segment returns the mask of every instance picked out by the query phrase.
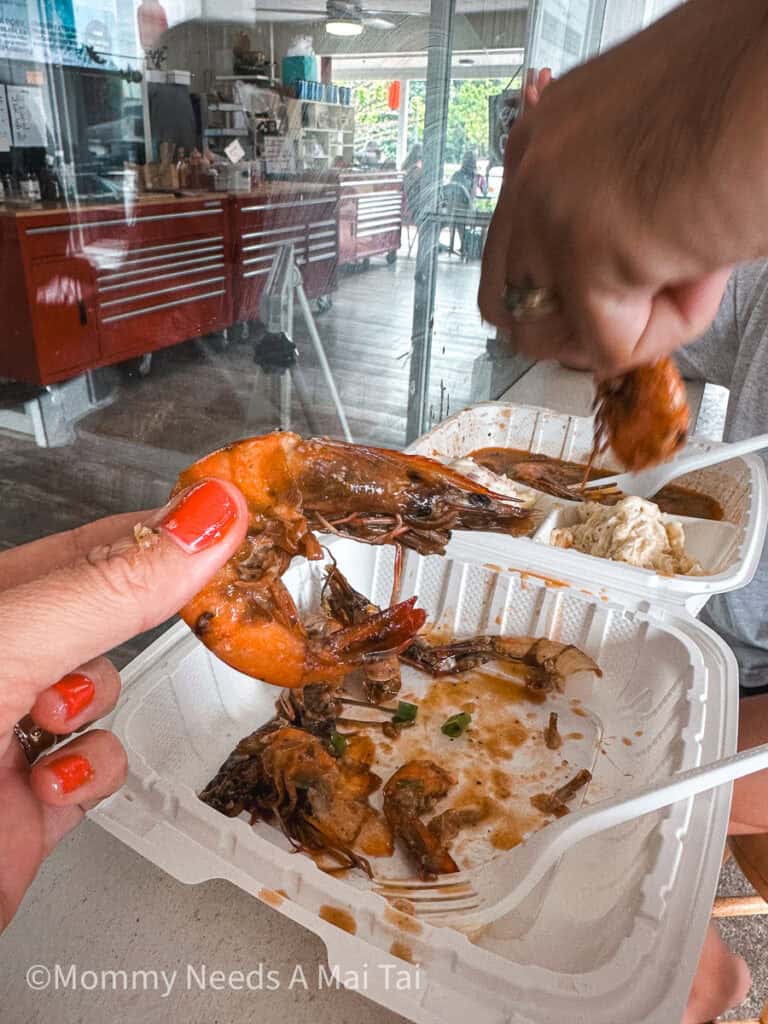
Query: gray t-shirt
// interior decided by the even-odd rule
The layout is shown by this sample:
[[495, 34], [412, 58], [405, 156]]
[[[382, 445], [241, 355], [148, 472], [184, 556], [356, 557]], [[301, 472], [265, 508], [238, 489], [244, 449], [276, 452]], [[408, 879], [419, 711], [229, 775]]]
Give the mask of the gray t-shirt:
[[[725, 429], [725, 440], [734, 441], [768, 431], [768, 260], [742, 265], [732, 274], [715, 321], [700, 340], [676, 354], [681, 371], [687, 379], [708, 381], [729, 388], [730, 392]], [[763, 551], [757, 574], [750, 585], [738, 591], [713, 597], [706, 606], [701, 617], [719, 633], [733, 649], [739, 661], [742, 686], [751, 687], [768, 685], [768, 546]], [[762, 455], [768, 466], [768, 453]]]

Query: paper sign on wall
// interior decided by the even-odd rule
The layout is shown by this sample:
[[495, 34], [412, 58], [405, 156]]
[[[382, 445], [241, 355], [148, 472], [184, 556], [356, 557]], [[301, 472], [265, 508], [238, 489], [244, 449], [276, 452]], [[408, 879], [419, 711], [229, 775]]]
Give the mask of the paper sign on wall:
[[242, 159], [245, 154], [245, 151], [238, 139], [234, 139], [224, 150], [225, 154], [233, 164], [237, 164]]
[[535, 6], [535, 13], [529, 31], [530, 35], [527, 58], [529, 66], [539, 68], [550, 67], [556, 77], [562, 74], [586, 58], [589, 42], [588, 36], [591, 16], [601, 4], [601, 0], [542, 0]]
[[270, 136], [263, 139], [263, 149], [266, 165], [266, 174], [294, 174], [296, 168], [295, 153], [292, 140], [281, 137]]
[[6, 87], [0, 84], [0, 152], [8, 152], [11, 147], [11, 128], [6, 93]]
[[6, 89], [14, 145], [18, 147], [46, 147], [46, 120], [41, 88], [32, 86], [18, 86], [8, 85]]

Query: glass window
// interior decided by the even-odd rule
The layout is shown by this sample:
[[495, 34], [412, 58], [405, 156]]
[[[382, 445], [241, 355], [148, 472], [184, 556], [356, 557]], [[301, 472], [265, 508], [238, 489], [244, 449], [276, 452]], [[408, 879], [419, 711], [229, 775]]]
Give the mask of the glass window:
[[[387, 4], [336, 5], [314, 0], [224, 4], [208, 0], [48, 0], [35, 4], [0, 1], [0, 172], [4, 330], [0, 335], [0, 462], [11, 497], [0, 517], [0, 544], [10, 546], [100, 515], [163, 502], [179, 470], [194, 458], [235, 438], [280, 428], [401, 448], [436, 422], [470, 403], [498, 397], [527, 367], [479, 318], [476, 295], [486, 231], [500, 190], [505, 134], [519, 111], [525, 66], [549, 64], [561, 72], [637, 23], [601, 0], [480, 0], [388, 0]], [[645, 3], [636, 21], [660, 13]]]

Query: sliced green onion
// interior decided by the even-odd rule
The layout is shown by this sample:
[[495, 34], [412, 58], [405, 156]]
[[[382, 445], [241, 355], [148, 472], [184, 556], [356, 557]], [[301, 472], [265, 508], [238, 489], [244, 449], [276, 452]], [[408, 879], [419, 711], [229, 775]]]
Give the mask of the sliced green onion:
[[442, 733], [453, 739], [463, 734], [471, 722], [471, 715], [467, 713], [458, 713], [448, 718], [443, 724], [441, 728]]
[[347, 738], [342, 734], [334, 730], [330, 736], [330, 744], [337, 756], [342, 757], [346, 751], [347, 743]]
[[397, 709], [393, 715], [392, 719], [393, 723], [398, 723], [415, 722], [419, 707], [415, 704], [403, 701], [399, 701]]

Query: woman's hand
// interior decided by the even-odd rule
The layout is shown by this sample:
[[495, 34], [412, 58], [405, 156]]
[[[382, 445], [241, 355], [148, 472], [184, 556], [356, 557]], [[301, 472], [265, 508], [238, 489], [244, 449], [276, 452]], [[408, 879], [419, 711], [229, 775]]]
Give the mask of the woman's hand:
[[[516, 348], [535, 358], [558, 358], [589, 365], [605, 378], [647, 362], [697, 338], [714, 318], [732, 264], [768, 252], [768, 180], [763, 172], [768, 151], [768, 126], [761, 114], [760, 96], [768, 85], [768, 69], [762, 55], [768, 36], [768, 20], [762, 0], [699, 0], [682, 6], [632, 39], [552, 83], [528, 82], [526, 110], [511, 129], [506, 155], [504, 183], [485, 247], [479, 298], [482, 317], [509, 332]], [[546, 288], [557, 296], [561, 310], [538, 321], [516, 322], [503, 302], [507, 285]]]
[[42, 862], [61, 837], [81, 821], [85, 811], [121, 786], [126, 774], [126, 756], [113, 734], [95, 728], [30, 765], [13, 727], [28, 714], [37, 726], [59, 735], [76, 731], [113, 710], [120, 691], [119, 674], [101, 653], [164, 621], [193, 596], [242, 543], [248, 522], [244, 498], [232, 484], [208, 479], [179, 494], [167, 508], [151, 513], [116, 516], [0, 554], [0, 826], [0, 930], [10, 921]]

